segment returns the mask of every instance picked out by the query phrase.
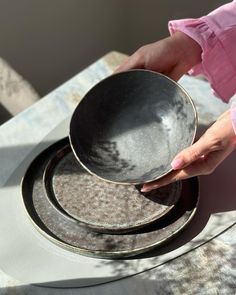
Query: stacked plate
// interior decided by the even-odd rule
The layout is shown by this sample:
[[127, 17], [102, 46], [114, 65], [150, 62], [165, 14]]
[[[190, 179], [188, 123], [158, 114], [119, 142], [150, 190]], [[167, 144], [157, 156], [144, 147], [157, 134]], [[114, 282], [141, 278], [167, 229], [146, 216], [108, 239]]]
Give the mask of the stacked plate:
[[192, 218], [196, 210], [199, 196], [198, 191], [198, 178], [193, 178], [183, 182], [176, 182], [167, 186], [148, 193], [141, 193], [139, 186], [117, 184], [104, 181], [89, 173], [78, 163], [71, 150], [68, 138], [64, 138], [51, 146], [37, 156], [28, 169], [22, 183], [22, 193], [24, 204], [30, 218], [39, 231], [54, 243], [66, 249], [81, 254], [104, 258], [118, 258], [131, 256], [143, 253], [163, 244], [170, 240], [183, 230]]

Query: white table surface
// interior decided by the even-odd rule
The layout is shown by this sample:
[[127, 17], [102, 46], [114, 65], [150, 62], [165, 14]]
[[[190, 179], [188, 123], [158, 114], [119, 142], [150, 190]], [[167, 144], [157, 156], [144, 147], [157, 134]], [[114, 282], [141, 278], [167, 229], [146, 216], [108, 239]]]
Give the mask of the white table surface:
[[[67, 133], [67, 126], [74, 108], [89, 88], [105, 77], [111, 74], [114, 68], [124, 59], [124, 55], [113, 52], [100, 59], [70, 80], [52, 92], [28, 109], [18, 115], [0, 127], [0, 161], [1, 165], [0, 176], [0, 232], [1, 236], [0, 247], [0, 294], [141, 294], [145, 293], [150, 294], [236, 294], [236, 261], [235, 257], [236, 231], [234, 224], [236, 220], [236, 175], [233, 170], [236, 165], [236, 156], [234, 152], [212, 175], [201, 177], [201, 200], [198, 211], [193, 222], [179, 238], [172, 244], [167, 246], [148, 259], [124, 260], [119, 262], [95, 260], [85, 257], [80, 257], [77, 262], [78, 266], [83, 265], [82, 269], [78, 267], [79, 272], [76, 278], [76, 267], [71, 275], [64, 275], [70, 279], [83, 278], [83, 272], [90, 272], [90, 277], [86, 275], [87, 285], [92, 284], [112, 280], [120, 280], [91, 287], [77, 288], [72, 288], [72, 280], [59, 284], [65, 289], [36, 286], [30, 284], [37, 282], [50, 282], [56, 275], [50, 272], [57, 263], [56, 259], [48, 260], [48, 264], [56, 264], [50, 266], [42, 259], [50, 258], [50, 251], [58, 251], [60, 258], [64, 255], [63, 251], [50, 246], [48, 241], [41, 245], [39, 251], [35, 250], [40, 246], [32, 244], [35, 237], [30, 240], [32, 250], [18, 249], [23, 243], [16, 240], [16, 235], [12, 235], [10, 223], [13, 231], [17, 229], [18, 223], [14, 228], [14, 222], [24, 223], [24, 216], [20, 215], [8, 222], [3, 217], [18, 214], [11, 197], [20, 185], [14, 177], [14, 173], [27, 157], [35, 155], [38, 151]], [[199, 133], [230, 106], [214, 97], [207, 82], [186, 76], [181, 79], [180, 83], [188, 92], [195, 102], [199, 117]], [[46, 272], [44, 278], [33, 259], [40, 260]], [[68, 260], [76, 260], [72, 254], [65, 254]], [[43, 258], [41, 248], [47, 248], [47, 255]], [[63, 279], [63, 272], [58, 271], [58, 278]], [[27, 234], [24, 241], [27, 246]], [[96, 269], [99, 265], [101, 270]], [[106, 275], [103, 279], [101, 274]]]

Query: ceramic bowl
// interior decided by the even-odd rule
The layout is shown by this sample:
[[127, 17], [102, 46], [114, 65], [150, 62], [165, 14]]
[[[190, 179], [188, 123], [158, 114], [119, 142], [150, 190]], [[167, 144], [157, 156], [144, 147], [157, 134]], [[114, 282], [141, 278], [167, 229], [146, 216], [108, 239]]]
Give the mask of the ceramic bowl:
[[171, 161], [179, 152], [193, 143], [195, 137], [197, 125], [197, 115], [192, 99], [181, 86], [169, 78], [159, 73], [146, 70], [131, 70], [110, 76], [97, 84], [87, 93], [75, 109], [70, 122], [70, 143], [75, 156], [86, 170], [102, 179], [116, 183], [129, 184], [139, 184], [149, 182], [164, 176], [171, 171]]

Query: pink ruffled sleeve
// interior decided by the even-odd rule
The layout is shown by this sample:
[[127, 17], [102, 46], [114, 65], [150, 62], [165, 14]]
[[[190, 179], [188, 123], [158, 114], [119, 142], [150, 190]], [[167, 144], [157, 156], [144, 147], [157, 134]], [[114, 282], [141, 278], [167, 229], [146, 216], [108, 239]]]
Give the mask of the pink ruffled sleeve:
[[198, 42], [202, 49], [202, 62], [194, 67], [190, 72], [191, 75], [204, 75], [208, 80], [216, 95], [226, 102], [236, 93], [236, 0], [218, 8], [206, 16], [196, 19], [187, 19], [171, 21], [169, 23], [169, 30], [172, 35], [176, 31], [182, 31], [193, 39]]

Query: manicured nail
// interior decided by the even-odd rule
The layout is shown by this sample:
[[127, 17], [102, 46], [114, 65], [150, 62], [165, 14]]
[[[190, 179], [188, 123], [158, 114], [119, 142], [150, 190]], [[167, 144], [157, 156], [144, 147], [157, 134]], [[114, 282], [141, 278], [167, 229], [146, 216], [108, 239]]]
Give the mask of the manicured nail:
[[178, 158], [176, 159], [174, 159], [171, 164], [172, 168], [175, 170], [177, 170], [183, 167], [184, 165], [184, 161], [182, 159]]
[[142, 187], [140, 191], [143, 192], [148, 192], [148, 189], [144, 187]]
[[156, 185], [152, 187], [143, 187], [141, 188], [141, 192], [149, 192], [153, 190], [158, 188], [159, 186]]

